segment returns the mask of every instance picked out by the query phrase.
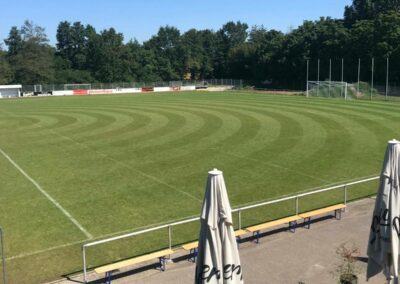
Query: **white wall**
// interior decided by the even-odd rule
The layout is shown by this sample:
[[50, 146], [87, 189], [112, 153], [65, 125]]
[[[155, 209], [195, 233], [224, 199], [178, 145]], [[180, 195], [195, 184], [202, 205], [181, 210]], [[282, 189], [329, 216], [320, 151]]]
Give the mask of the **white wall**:
[[170, 87], [154, 87], [154, 92], [165, 92], [170, 91]]
[[57, 96], [73, 95], [73, 91], [71, 90], [64, 90], [60, 91], [54, 91], [53, 90], [52, 95]]
[[196, 90], [195, 86], [181, 86], [181, 90], [186, 90], [184, 91], [192, 90]]

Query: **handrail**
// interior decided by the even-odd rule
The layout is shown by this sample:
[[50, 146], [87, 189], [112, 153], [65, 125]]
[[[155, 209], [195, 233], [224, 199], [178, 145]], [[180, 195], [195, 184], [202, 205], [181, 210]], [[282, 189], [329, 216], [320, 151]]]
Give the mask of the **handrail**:
[[4, 235], [2, 227], [0, 227], [0, 232], [1, 250], [2, 267], [3, 277], [3, 283], [6, 284], [6, 266], [5, 251], [4, 240], [3, 233]]
[[[303, 193], [272, 200], [250, 205], [243, 206], [238, 208], [232, 209], [232, 212], [239, 212], [239, 229], [241, 229], [241, 211], [254, 208], [285, 201], [290, 200], [296, 200], [296, 214], [298, 214], [298, 202], [299, 198], [340, 188], [344, 188], [344, 202], [346, 205], [347, 199], [347, 188], [350, 186], [374, 180], [379, 179], [380, 176], [376, 176], [372, 177], [350, 182], [341, 184], [325, 188]], [[104, 239], [83, 244], [82, 247], [83, 267], [84, 277], [84, 283], [86, 283], [87, 276], [86, 259], [86, 248], [122, 239], [143, 234], [146, 233], [166, 228], [168, 228], [169, 247], [171, 247], [172, 240], [171, 239], [171, 233], [170, 231], [173, 226], [184, 224], [200, 220], [200, 217], [194, 217], [175, 222], [161, 225], [154, 227], [132, 232], [117, 236], [111, 237]]]

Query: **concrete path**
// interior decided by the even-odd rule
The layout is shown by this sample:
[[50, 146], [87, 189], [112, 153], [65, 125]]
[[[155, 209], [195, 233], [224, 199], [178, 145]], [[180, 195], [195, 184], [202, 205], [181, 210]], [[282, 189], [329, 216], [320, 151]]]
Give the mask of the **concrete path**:
[[[366, 251], [373, 209], [375, 200], [368, 198], [349, 204], [340, 221], [329, 217], [322, 218], [311, 224], [311, 229], [299, 227], [294, 234], [289, 232], [284, 228], [275, 230], [264, 235], [258, 245], [250, 240], [244, 240], [240, 246], [240, 253], [245, 283], [275, 284], [279, 283], [292, 284], [325, 284], [338, 283], [335, 277], [335, 269], [340, 260], [336, 253], [336, 248], [344, 242], [353, 243], [359, 248], [361, 253], [357, 264], [360, 270], [358, 283], [382, 284], [386, 283], [382, 273], [366, 282], [365, 277], [366, 264], [367, 260]], [[195, 265], [187, 260], [185, 252], [182, 251], [173, 256], [172, 262], [167, 264], [167, 269], [164, 273], [156, 269], [151, 262], [147, 267], [139, 266], [135, 269], [121, 272], [122, 277], [116, 276], [112, 283], [118, 284], [129, 283], [135, 284], [140, 283], [150, 284], [169, 283], [180, 284], [193, 283]], [[72, 281], [62, 280], [54, 283], [65, 284], [80, 283], [82, 276], [71, 277]], [[88, 275], [94, 283], [104, 283], [102, 279], [93, 274]]]

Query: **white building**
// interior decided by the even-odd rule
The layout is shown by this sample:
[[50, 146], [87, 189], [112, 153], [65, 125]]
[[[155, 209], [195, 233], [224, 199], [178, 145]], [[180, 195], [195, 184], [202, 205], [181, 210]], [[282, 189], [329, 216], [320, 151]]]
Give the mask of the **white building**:
[[22, 85], [0, 85], [0, 98], [16, 97], [20, 97], [21, 95]]

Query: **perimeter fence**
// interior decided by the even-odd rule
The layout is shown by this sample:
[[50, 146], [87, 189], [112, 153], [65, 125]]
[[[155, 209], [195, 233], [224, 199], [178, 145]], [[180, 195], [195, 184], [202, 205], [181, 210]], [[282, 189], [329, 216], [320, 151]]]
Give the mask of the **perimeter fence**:
[[[200, 226], [199, 217], [193, 217], [169, 223], [151, 227], [115, 236], [83, 244], [82, 251], [84, 282], [87, 283], [87, 270], [91, 268], [151, 252], [167, 248], [171, 249], [187, 242], [197, 239]], [[374, 176], [315, 190], [309, 191], [262, 202], [247, 205], [232, 209], [235, 230], [240, 229], [256, 224], [280, 218], [339, 203], [345, 204], [349, 201], [376, 194], [378, 176]]]
[[306, 73], [305, 77], [307, 82], [311, 81], [316, 82], [325, 82], [327, 85], [330, 82], [346, 82], [349, 86], [349, 99], [384, 100], [400, 100], [400, 59], [385, 57], [377, 57], [365, 58], [324, 58], [308, 59], [306, 62]]
[[22, 85], [22, 92], [28, 92], [47, 93], [55, 91], [71, 90], [76, 89], [88, 90], [93, 89], [121, 89], [155, 87], [169, 87], [192, 86], [196, 86], [196, 88], [216, 87], [221, 86], [231, 86], [234, 88], [241, 88], [243, 84], [242, 80], [228, 79], [207, 79], [203, 80], [193, 80], [171, 81], [143, 82], [126, 82], [104, 83], [95, 82], [93, 83], [82, 83], [54, 84], [50, 84]]

